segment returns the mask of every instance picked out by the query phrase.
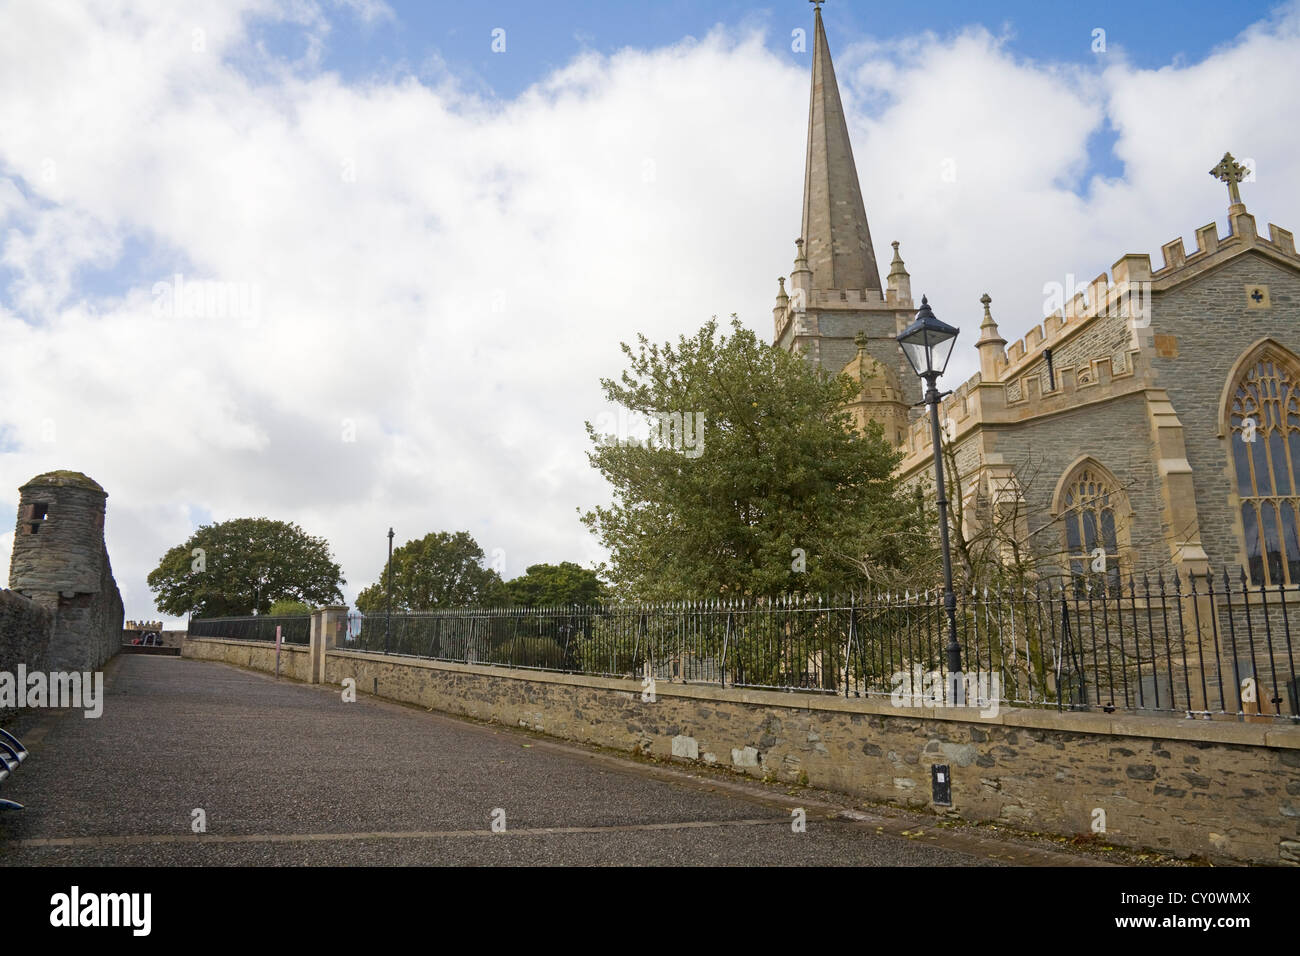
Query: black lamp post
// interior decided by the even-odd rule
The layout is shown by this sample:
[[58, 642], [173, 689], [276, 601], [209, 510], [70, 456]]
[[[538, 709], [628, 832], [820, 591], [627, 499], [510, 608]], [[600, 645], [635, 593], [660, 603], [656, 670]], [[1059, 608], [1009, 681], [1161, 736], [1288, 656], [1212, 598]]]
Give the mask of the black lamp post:
[[959, 330], [937, 319], [923, 295], [922, 305], [913, 323], [897, 336], [897, 341], [913, 369], [926, 382], [927, 388], [922, 404], [929, 404], [937, 491], [944, 578], [944, 602], [949, 626], [949, 641], [946, 649], [949, 680], [961, 673], [961, 649], [957, 636], [955, 609], [956, 601], [953, 589], [947, 513], [948, 503], [946, 496], [941, 447], [941, 434], [939, 420], [939, 403], [943, 395], [937, 390], [937, 379], [942, 375], [953, 349]]
[[384, 651], [387, 655], [390, 647], [391, 619], [392, 577], [392, 545], [394, 534], [394, 530], [390, 526], [388, 536], [387, 590], [386, 613], [386, 621]]

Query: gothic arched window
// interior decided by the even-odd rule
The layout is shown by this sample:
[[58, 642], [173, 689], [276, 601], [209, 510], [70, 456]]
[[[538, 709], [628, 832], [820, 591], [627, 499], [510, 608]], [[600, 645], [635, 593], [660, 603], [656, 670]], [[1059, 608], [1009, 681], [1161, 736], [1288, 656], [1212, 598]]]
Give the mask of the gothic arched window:
[[1293, 361], [1279, 350], [1264, 345], [1242, 364], [1229, 390], [1227, 423], [1238, 497], [1240, 501], [1246, 559], [1252, 583], [1260, 585], [1300, 584], [1300, 538], [1297, 534], [1300, 488], [1295, 480], [1300, 462], [1300, 382]]
[[1085, 461], [1073, 470], [1059, 488], [1057, 502], [1058, 514], [1064, 525], [1065, 556], [1071, 575], [1080, 587], [1088, 577], [1118, 589], [1126, 536], [1128, 511], [1126, 498], [1111, 475], [1094, 462]]

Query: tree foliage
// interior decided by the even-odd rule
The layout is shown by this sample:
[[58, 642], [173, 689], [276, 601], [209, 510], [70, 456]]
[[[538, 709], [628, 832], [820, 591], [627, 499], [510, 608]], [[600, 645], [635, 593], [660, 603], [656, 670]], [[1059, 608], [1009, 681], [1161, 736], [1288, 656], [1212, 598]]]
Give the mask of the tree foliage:
[[581, 519], [610, 551], [612, 583], [632, 599], [654, 600], [696, 596], [762, 596], [793, 592], [829, 592], [863, 587], [867, 577], [905, 574], [912, 552], [927, 541], [913, 500], [900, 493], [893, 472], [899, 459], [874, 423], [865, 433], [856, 431], [844, 407], [858, 388], [850, 379], [813, 368], [800, 356], [760, 342], [733, 317], [730, 334], [719, 335], [716, 321], [708, 322], [695, 336], [659, 347], [640, 335], [638, 349], [622, 345], [629, 364], [618, 382], [603, 378], [601, 385], [610, 402], [653, 420], [660, 412], [704, 416], [702, 453], [693, 458], [663, 443], [611, 442], [587, 424], [594, 447], [587, 457], [613, 486], [613, 504], [586, 512]]
[[594, 605], [603, 602], [607, 596], [607, 590], [595, 571], [586, 569], [575, 563], [566, 561], [559, 564], [536, 564], [528, 567], [524, 575], [507, 582], [506, 587], [509, 602], [514, 605], [533, 607], [583, 605]]
[[[392, 555], [392, 610], [397, 611], [422, 611], [442, 608], [499, 605], [506, 602], [505, 586], [498, 572], [484, 565], [485, 553], [468, 532], [461, 531], [455, 533], [437, 532], [409, 542], [395, 549]], [[362, 590], [356, 600], [357, 608], [366, 613], [382, 612], [387, 607], [388, 566], [387, 562], [374, 583]]]
[[273, 616], [297, 616], [308, 615], [312, 613], [312, 607], [305, 602], [294, 600], [279, 600], [272, 603], [269, 614]]
[[183, 544], [170, 548], [146, 579], [159, 609], [169, 614], [201, 617], [267, 614], [275, 601], [294, 600], [317, 606], [342, 601], [341, 585], [346, 583], [325, 539], [310, 536], [296, 524], [264, 518], [242, 518], [202, 526]]

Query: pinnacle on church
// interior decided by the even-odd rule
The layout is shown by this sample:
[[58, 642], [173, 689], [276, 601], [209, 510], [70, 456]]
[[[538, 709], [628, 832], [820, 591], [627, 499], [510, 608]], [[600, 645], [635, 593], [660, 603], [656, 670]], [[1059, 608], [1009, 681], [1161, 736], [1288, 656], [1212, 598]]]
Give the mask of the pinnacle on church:
[[991, 310], [990, 308], [992, 300], [986, 291], [980, 298], [980, 301], [983, 306], [984, 313], [980, 329], [991, 328], [996, 334], [997, 326], [991, 315]]
[[892, 278], [898, 276], [909, 276], [899, 250], [900, 245], [899, 241], [894, 240], [891, 244], [893, 251], [893, 257], [889, 277]]
[[979, 300], [983, 306], [983, 317], [980, 328], [980, 336], [976, 344], [980, 356], [981, 374], [986, 381], [994, 381], [1006, 362], [1005, 347], [1007, 342], [1000, 334], [997, 324], [991, 314], [991, 298], [986, 291]]
[[852, 149], [819, 6], [815, 13], [815, 34], [805, 180], [802, 234], [807, 243], [804, 250], [816, 289], [859, 290], [882, 291]]

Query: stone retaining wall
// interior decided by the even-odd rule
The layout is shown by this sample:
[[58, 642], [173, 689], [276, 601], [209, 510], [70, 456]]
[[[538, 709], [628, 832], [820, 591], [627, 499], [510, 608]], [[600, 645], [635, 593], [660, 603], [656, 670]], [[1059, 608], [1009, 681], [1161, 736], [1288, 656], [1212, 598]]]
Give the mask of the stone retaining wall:
[[[275, 673], [276, 651], [274, 642], [259, 642], [217, 638], [186, 639], [182, 646], [182, 657], [223, 662], [271, 673]], [[281, 643], [280, 675], [288, 678], [306, 682], [310, 679], [309, 652], [307, 647]]]

